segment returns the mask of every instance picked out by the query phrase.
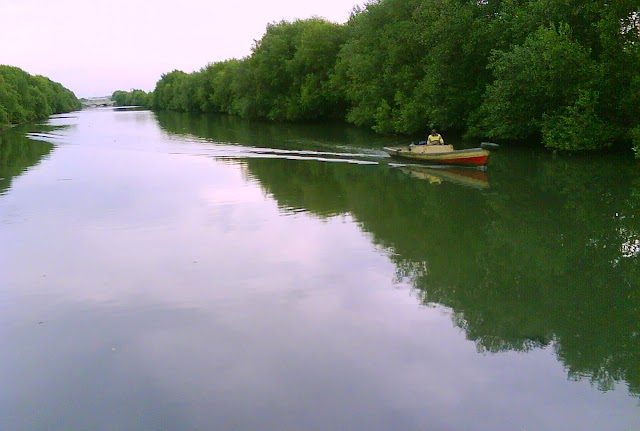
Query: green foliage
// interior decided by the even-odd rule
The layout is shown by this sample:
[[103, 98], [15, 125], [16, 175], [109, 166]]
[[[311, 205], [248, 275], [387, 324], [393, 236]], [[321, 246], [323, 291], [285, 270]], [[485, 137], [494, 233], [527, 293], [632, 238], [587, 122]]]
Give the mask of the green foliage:
[[633, 150], [635, 154], [636, 158], [640, 158], [640, 125], [639, 125], [631, 129], [630, 133], [633, 146]]
[[597, 102], [595, 93], [591, 91], [582, 91], [574, 105], [567, 106], [555, 114], [543, 114], [542, 131], [543, 142], [546, 148], [568, 151], [597, 150], [611, 146], [613, 138], [616, 134], [612, 126], [602, 120], [596, 113]]
[[[420, 38], [424, 25], [414, 14], [421, 2], [417, 0], [388, 0], [368, 3], [364, 9], [353, 14], [348, 24], [349, 38], [341, 49], [336, 67], [335, 85], [344, 90], [351, 106], [345, 119], [357, 125], [372, 126], [379, 132], [416, 131], [407, 129], [421, 128], [421, 124], [412, 121], [410, 126], [402, 123], [408, 123], [407, 118], [417, 117], [424, 118], [428, 100], [422, 99], [419, 104], [410, 105], [403, 103], [414, 99], [411, 94], [417, 90], [416, 82], [424, 76], [422, 61], [426, 52]], [[403, 107], [408, 107], [407, 113], [400, 112]]]
[[343, 118], [346, 107], [344, 97], [331, 84], [330, 76], [333, 71], [339, 49], [347, 38], [346, 27], [317, 18], [270, 24], [264, 37], [254, 45], [252, 55], [242, 60], [230, 60], [210, 64], [198, 71], [188, 74], [178, 70], [162, 75], [150, 97], [150, 106], [157, 109], [191, 112], [217, 112], [240, 115], [244, 117], [277, 120], [301, 120]]
[[[594, 149], [618, 143], [626, 145], [629, 130], [637, 123], [640, 113], [640, 45], [637, 16], [638, 1], [621, 0], [617, 2], [582, 0], [571, 2], [561, 2], [550, 0], [536, 0], [521, 3], [511, 2], [510, 6], [502, 9], [499, 20], [504, 21], [506, 30], [501, 40], [512, 42], [493, 54], [490, 65], [494, 78], [483, 97], [482, 106], [474, 111], [469, 119], [470, 135], [507, 139], [523, 139], [555, 130], [553, 138], [543, 138], [543, 143], [557, 149], [574, 150]], [[581, 132], [577, 126], [581, 123], [589, 124]], [[568, 142], [558, 142], [559, 137], [564, 137]], [[538, 27], [532, 32], [531, 25]]]
[[0, 128], [4, 125], [10, 124], [9, 117], [9, 115], [5, 108], [2, 106], [0, 106]]
[[344, 27], [318, 18], [306, 19], [290, 23], [285, 21], [269, 25], [263, 38], [254, 45], [252, 55], [242, 63], [244, 70], [237, 75], [238, 83], [244, 82], [244, 85], [233, 86], [238, 101], [235, 110], [242, 115], [278, 120], [306, 120], [322, 118], [342, 118], [344, 114], [344, 101], [340, 93], [331, 87], [329, 78], [334, 66], [340, 48], [346, 39], [346, 31]]
[[210, 64], [202, 71], [204, 78], [203, 85], [201, 90], [205, 99], [200, 109], [204, 112], [211, 111], [230, 114], [240, 113], [234, 110], [234, 100], [236, 100], [235, 81], [240, 76], [238, 71], [241, 66], [241, 62], [237, 60], [233, 59], [227, 61]]
[[134, 89], [129, 92], [119, 90], [114, 92], [110, 98], [115, 101], [116, 106], [133, 106], [150, 107], [150, 93], [147, 93], [142, 90], [138, 89]]
[[181, 71], [175, 70], [167, 74], [163, 74], [157, 83], [152, 95], [152, 107], [157, 109], [176, 110], [180, 110], [185, 96], [182, 92], [185, 88], [184, 83], [187, 78], [187, 74]]
[[46, 119], [50, 114], [69, 112], [80, 108], [80, 102], [72, 92], [61, 85], [42, 76], [33, 76], [18, 68], [12, 66], [0, 65], [0, 129], [10, 125], [23, 123], [28, 121]]
[[494, 51], [489, 66], [493, 72], [495, 79], [488, 87], [476, 115], [473, 132], [493, 138], [525, 138], [539, 131], [541, 127], [543, 116], [553, 116], [566, 107], [575, 104], [581, 89], [588, 86], [596, 70], [595, 64], [589, 59], [588, 51], [571, 39], [569, 26], [564, 25], [557, 29], [553, 27], [547, 28], [542, 27], [528, 37], [524, 44], [515, 46], [509, 51]]

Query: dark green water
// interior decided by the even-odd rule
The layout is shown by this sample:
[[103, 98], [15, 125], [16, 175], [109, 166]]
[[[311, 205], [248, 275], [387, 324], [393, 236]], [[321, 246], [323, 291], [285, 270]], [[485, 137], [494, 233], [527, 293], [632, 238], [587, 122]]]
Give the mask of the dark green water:
[[503, 149], [493, 154], [488, 171], [465, 176], [392, 163], [379, 149], [393, 141], [341, 125], [274, 125], [228, 118], [141, 111], [89, 110], [50, 120], [46, 126], [18, 128], [0, 135], [0, 430], [516, 430], [640, 430], [640, 166], [628, 156], [559, 157], [526, 149]]

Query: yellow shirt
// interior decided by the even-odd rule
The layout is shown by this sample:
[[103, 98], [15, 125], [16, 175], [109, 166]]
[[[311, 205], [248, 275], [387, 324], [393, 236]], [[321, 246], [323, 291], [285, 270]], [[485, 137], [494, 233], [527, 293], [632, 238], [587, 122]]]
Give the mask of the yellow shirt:
[[440, 134], [435, 133], [437, 134], [434, 135], [430, 134], [427, 139], [427, 143], [430, 145], [437, 144], [444, 144], [444, 141]]

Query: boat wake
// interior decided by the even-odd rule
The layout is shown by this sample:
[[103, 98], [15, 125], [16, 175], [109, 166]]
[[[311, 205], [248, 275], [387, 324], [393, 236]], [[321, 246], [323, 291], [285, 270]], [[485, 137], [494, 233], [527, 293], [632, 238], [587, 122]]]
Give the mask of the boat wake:
[[30, 133], [25, 134], [29, 139], [39, 141], [47, 142], [53, 144], [57, 144], [64, 143], [65, 139], [64, 135], [48, 132], [49, 133], [41, 132], [34, 132]]
[[[357, 152], [320, 151], [299, 149], [284, 149], [221, 144], [199, 148], [199, 154], [223, 160], [234, 160], [250, 158], [275, 158], [293, 160], [305, 160], [325, 162], [352, 163], [350, 164], [379, 164], [381, 160], [389, 158], [384, 152], [375, 150], [361, 150]], [[185, 152], [180, 152], [180, 154], [185, 154]]]

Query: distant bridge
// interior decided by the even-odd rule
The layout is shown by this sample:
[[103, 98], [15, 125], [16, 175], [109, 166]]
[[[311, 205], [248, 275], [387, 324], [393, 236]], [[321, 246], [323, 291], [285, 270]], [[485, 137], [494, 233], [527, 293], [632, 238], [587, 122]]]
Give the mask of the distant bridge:
[[81, 104], [82, 102], [83, 107], [100, 107], [115, 106], [115, 101], [108, 97], [94, 97], [96, 98], [81, 99]]

